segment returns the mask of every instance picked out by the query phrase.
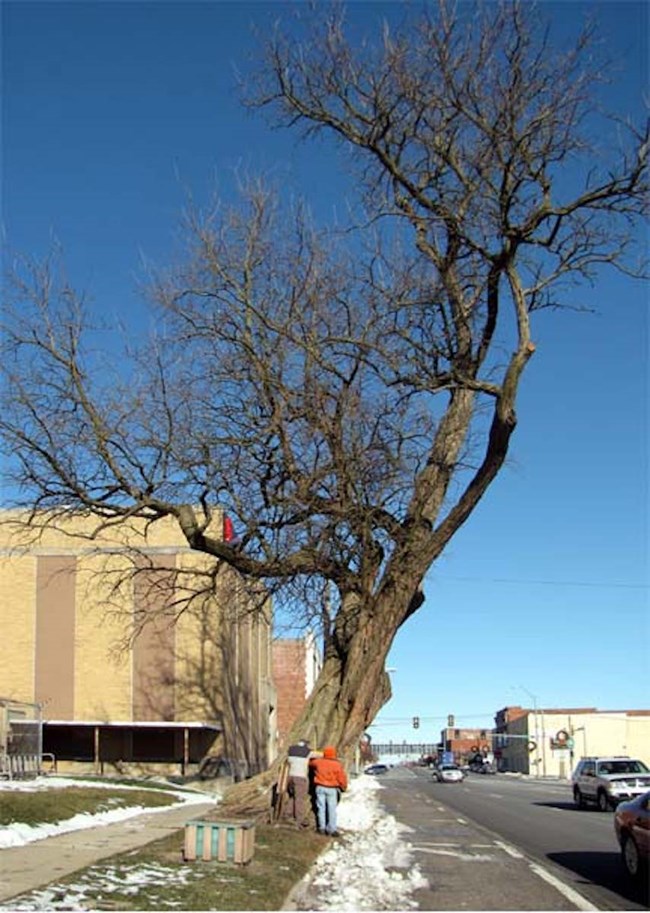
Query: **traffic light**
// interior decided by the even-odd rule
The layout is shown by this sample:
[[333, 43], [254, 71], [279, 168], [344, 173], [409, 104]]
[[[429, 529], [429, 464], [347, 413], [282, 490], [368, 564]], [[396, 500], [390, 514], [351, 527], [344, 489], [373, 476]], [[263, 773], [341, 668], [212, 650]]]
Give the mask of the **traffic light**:
[[414, 729], [418, 729], [420, 724], [420, 720], [418, 716], [414, 716], [413, 719], [413, 727]]

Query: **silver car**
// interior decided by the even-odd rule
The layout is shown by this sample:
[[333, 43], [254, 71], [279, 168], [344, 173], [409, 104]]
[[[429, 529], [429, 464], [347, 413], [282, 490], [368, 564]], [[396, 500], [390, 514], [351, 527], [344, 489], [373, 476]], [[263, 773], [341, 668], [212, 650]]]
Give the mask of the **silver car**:
[[433, 775], [435, 779], [442, 783], [453, 783], [462, 782], [465, 776], [462, 770], [457, 765], [451, 764], [442, 764], [435, 770]]
[[619, 802], [633, 799], [650, 789], [650, 771], [643, 761], [625, 756], [610, 757], [585, 757], [580, 760], [572, 777], [574, 800], [579, 807], [584, 808], [587, 802], [595, 802], [600, 810], [604, 812], [611, 808], [615, 808]]

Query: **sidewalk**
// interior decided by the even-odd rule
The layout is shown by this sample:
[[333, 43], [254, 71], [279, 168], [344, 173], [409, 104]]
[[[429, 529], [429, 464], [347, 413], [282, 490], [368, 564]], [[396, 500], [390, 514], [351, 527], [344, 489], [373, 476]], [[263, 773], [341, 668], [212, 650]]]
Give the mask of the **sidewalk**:
[[[378, 801], [381, 811], [398, 823], [404, 852], [393, 852], [390, 843], [382, 845], [381, 826], [374, 825], [376, 851], [367, 855], [365, 905], [356, 907], [358, 882], [353, 878], [339, 893], [340, 904], [329, 905], [333, 881], [343, 885], [351, 872], [348, 867], [348, 837], [343, 829], [341, 839], [325, 852], [322, 865], [314, 867], [292, 890], [285, 902], [283, 911], [314, 911], [332, 909], [415, 909], [425, 911], [534, 911], [595, 910], [593, 906], [575, 891], [486, 829], [467, 820], [435, 798], [404, 773], [404, 779], [382, 778]], [[395, 907], [388, 904], [391, 894], [400, 893], [400, 886], [410, 882], [415, 886], [406, 893], [405, 904]], [[382, 878], [385, 873], [393, 877], [397, 890], [392, 890]], [[377, 859], [382, 863], [381, 877], [377, 869]]]
[[[593, 910], [582, 897], [563, 885], [546, 881], [537, 868], [514, 849], [499, 841], [488, 832], [462, 819], [456, 813], [410, 783], [408, 789], [383, 779], [379, 799], [381, 808], [405, 826], [404, 840], [411, 846], [410, 866], [417, 865], [428, 883], [428, 887], [417, 890], [413, 896], [419, 910], [479, 910]], [[125, 821], [48, 838], [19, 847], [0, 850], [0, 902], [5, 902], [21, 894], [44, 886], [78, 870], [114, 855], [138, 848], [184, 827], [187, 821], [215, 808], [213, 802], [144, 814]], [[308, 877], [294, 886], [283, 908], [287, 910], [311, 910], [320, 909], [311, 891]], [[345, 853], [345, 835], [339, 845]]]
[[475, 911], [504, 910], [591, 910], [596, 909], [580, 895], [531, 862], [522, 854], [480, 827], [471, 823], [423, 790], [403, 789], [383, 779], [380, 801], [383, 808], [410, 829], [404, 837], [413, 848], [413, 862], [418, 865], [430, 886], [415, 893], [419, 910], [471, 910]]
[[74, 831], [34, 842], [18, 847], [11, 847], [0, 850], [0, 903], [19, 894], [36, 889], [110, 856], [138, 848], [184, 827], [187, 821], [215, 809], [214, 802], [202, 804], [182, 805], [169, 810], [146, 813], [127, 820], [89, 829]]

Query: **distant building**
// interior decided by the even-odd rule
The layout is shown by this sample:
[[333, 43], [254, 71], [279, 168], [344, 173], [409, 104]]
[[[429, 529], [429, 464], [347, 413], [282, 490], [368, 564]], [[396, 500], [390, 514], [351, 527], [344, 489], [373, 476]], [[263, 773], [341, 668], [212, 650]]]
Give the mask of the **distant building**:
[[504, 708], [495, 715], [494, 751], [499, 770], [548, 777], [569, 778], [578, 760], [584, 756], [625, 755], [641, 759], [650, 767], [650, 710], [618, 710], [604, 711], [593, 708], [524, 708], [517, 706]]
[[148, 526], [134, 520], [106, 527], [93, 538], [88, 538], [98, 519], [72, 511], [54, 528], [29, 536], [14, 524], [22, 515], [0, 511], [0, 696], [42, 706], [44, 752], [54, 753], [59, 769], [81, 765], [94, 770], [192, 770], [208, 753], [228, 758], [237, 777], [263, 771], [276, 755], [275, 697], [271, 666], [271, 607], [262, 590], [252, 595], [232, 568], [218, 567], [214, 559], [191, 550], [171, 518]]
[[489, 761], [493, 758], [492, 730], [484, 728], [458, 728], [449, 726], [441, 731], [439, 751], [452, 752], [455, 763], [460, 764], [469, 763], [478, 755]]
[[294, 639], [278, 639], [273, 642], [272, 651], [272, 672], [277, 698], [277, 736], [280, 749], [287, 747], [289, 735], [294, 724], [304, 708], [322, 667], [322, 658], [316, 644], [315, 636], [310, 632], [305, 637]]

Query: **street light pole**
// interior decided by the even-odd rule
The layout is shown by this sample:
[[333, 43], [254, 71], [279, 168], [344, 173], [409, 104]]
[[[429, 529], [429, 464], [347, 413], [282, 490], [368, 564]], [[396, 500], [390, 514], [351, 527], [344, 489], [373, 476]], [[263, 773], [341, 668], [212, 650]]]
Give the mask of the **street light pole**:
[[535, 767], [535, 776], [539, 778], [540, 774], [539, 767], [539, 748], [540, 744], [539, 739], [539, 723], [537, 699], [535, 695], [522, 685], [518, 686], [526, 693], [527, 693], [533, 702], [535, 739], [535, 757], [534, 761]]

